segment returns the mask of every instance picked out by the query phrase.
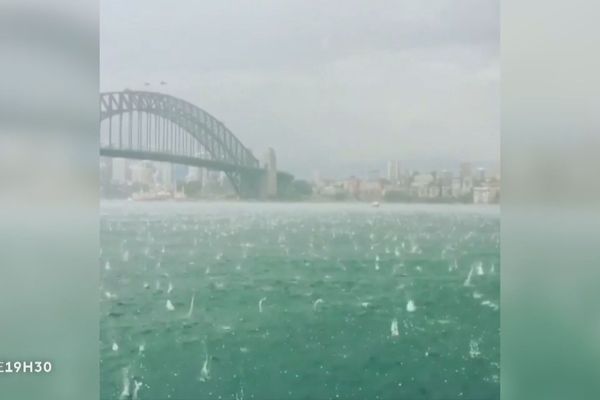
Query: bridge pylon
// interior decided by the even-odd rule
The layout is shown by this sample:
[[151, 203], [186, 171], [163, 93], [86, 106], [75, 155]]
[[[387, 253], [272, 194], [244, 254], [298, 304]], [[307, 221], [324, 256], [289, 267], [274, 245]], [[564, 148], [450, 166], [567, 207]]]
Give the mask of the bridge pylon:
[[274, 149], [270, 148], [266, 151], [263, 160], [263, 174], [260, 186], [261, 192], [260, 194], [262, 199], [275, 199], [278, 195], [278, 190], [276, 156]]

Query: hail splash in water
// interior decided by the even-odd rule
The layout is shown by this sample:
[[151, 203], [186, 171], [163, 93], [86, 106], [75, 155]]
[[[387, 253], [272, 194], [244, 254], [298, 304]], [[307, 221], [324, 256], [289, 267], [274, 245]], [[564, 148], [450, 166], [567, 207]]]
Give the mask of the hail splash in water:
[[399, 336], [398, 323], [397, 319], [395, 318], [394, 318], [391, 323], [390, 329], [391, 331], [391, 335], [392, 337], [396, 337]]
[[119, 397], [121, 400], [125, 400], [130, 398], [130, 383], [128, 375], [129, 369], [127, 368], [123, 368], [122, 372], [123, 378], [123, 388]]
[[480, 276], [484, 275], [483, 265], [481, 261], [476, 264], [476, 271], [478, 276]]
[[260, 299], [258, 305], [259, 311], [261, 314], [263, 310], [262, 307], [263, 302], [268, 298], [264, 297]]
[[470, 345], [469, 354], [471, 358], [475, 358], [480, 356], [481, 354], [480, 350], [479, 349], [479, 342], [475, 340], [471, 340], [470, 343]]
[[205, 382], [209, 380], [210, 378], [209, 360], [209, 356], [205, 346], [205, 359], [201, 370], [199, 379], [201, 382]]
[[323, 299], [320, 298], [316, 300], [313, 304], [313, 310], [316, 311], [317, 311], [317, 309], [318, 305], [324, 302]]
[[190, 302], [190, 306], [187, 315], [186, 313], [186, 318], [191, 318], [193, 311], [194, 306], [195, 294], [193, 294]]
[[471, 286], [471, 281], [472, 275], [474, 271], [472, 266], [467, 277], [464, 283], [464, 286]]
[[134, 379], [134, 388], [132, 398], [132, 400], [138, 400], [138, 392], [142, 385], [142, 382]]
[[166, 303], [166, 308], [168, 311], [172, 311], [176, 309], [175, 308], [171, 301], [168, 299]]

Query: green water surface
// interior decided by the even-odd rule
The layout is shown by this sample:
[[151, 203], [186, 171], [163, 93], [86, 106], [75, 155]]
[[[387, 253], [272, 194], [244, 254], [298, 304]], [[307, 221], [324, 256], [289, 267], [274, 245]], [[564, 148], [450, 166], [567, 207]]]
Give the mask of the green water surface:
[[480, 208], [473, 206], [448, 206], [384, 205], [378, 209], [362, 204], [157, 203], [105, 202], [101, 208], [101, 395], [103, 399], [409, 399], [499, 399], [499, 217], [497, 208]]

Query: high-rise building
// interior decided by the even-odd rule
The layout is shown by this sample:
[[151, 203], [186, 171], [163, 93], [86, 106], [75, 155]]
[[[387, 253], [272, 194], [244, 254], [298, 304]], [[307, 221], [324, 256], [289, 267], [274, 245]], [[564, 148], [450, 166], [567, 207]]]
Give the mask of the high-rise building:
[[174, 176], [173, 165], [170, 163], [165, 163], [160, 163], [160, 168], [159, 166], [160, 174], [160, 179], [161, 183], [165, 186], [165, 188], [169, 189], [173, 187], [175, 182]]
[[401, 165], [400, 161], [396, 160], [389, 160], [387, 166], [387, 178], [390, 182], [395, 183], [396, 183], [400, 180], [401, 176], [402, 176]]
[[448, 170], [442, 170], [440, 176], [440, 180], [442, 184], [442, 185], [449, 186], [452, 184], [453, 176], [453, 175], [452, 171]]
[[374, 170], [369, 170], [367, 173], [368, 179], [371, 181], [375, 181], [380, 179], [380, 170], [378, 169], [372, 169]]
[[321, 186], [322, 184], [322, 179], [321, 174], [319, 170], [315, 170], [313, 173], [313, 183], [317, 186]]
[[139, 183], [150, 186], [153, 184], [154, 166], [150, 163], [152, 162], [144, 161], [131, 165], [131, 178], [132, 182]]
[[479, 182], [481, 182], [485, 181], [486, 177], [486, 169], [481, 167], [477, 169], [477, 173], [476, 178]]
[[129, 160], [122, 158], [112, 158], [112, 169], [111, 167], [112, 175], [112, 180], [117, 183], [126, 183], [130, 174], [129, 173]]
[[460, 176], [462, 179], [467, 178], [471, 178], [473, 173], [472, 168], [472, 164], [467, 162], [464, 162], [460, 164]]
[[187, 174], [185, 178], [186, 182], [193, 182], [202, 181], [202, 169], [197, 167], [190, 167], [187, 172]]
[[173, 173], [175, 181], [175, 182], [179, 183], [185, 181], [188, 174], [188, 169], [192, 169], [186, 165], [179, 164], [175, 164], [173, 167]]
[[112, 178], [112, 158], [100, 157], [99, 179], [101, 184], [106, 185], [110, 184], [110, 182]]

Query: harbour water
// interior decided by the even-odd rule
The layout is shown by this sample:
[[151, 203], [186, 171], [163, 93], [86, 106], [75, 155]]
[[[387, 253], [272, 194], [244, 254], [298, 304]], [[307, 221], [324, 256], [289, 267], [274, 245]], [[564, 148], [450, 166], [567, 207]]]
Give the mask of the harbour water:
[[374, 208], [361, 204], [169, 203], [145, 203], [110, 201], [101, 204], [101, 305], [100, 342], [102, 399], [258, 399], [499, 399], [499, 213], [497, 207], [442, 205], [388, 205]]

